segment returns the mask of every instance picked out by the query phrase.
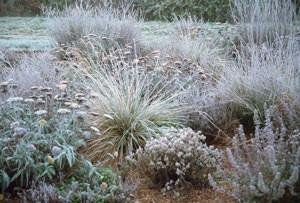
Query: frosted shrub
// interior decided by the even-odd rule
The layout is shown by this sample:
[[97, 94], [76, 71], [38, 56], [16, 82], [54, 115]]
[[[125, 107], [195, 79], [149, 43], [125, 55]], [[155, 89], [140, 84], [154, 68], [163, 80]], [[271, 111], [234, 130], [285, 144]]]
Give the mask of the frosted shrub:
[[[210, 184], [216, 189], [231, 195], [241, 202], [268, 202], [277, 201], [281, 202], [282, 198], [287, 199], [296, 194], [294, 190], [299, 183], [300, 151], [300, 132], [297, 130], [290, 132], [285, 128], [281, 117], [272, 116], [272, 109], [267, 109], [265, 115], [265, 122], [263, 128], [256, 115], [254, 120], [255, 124], [255, 133], [250, 140], [247, 139], [242, 126], [239, 129], [237, 135], [233, 138], [232, 147], [226, 149], [226, 155], [223, 156], [223, 161], [217, 167], [217, 172], [213, 174], [214, 178], [209, 174]], [[280, 128], [275, 128], [275, 123]]]
[[194, 185], [203, 184], [207, 184], [207, 175], [210, 170], [214, 169], [219, 160], [220, 154], [218, 150], [211, 146], [207, 146], [205, 143], [205, 137], [199, 132], [195, 132], [189, 128], [175, 129], [177, 128], [166, 128], [161, 131], [161, 136], [148, 141], [143, 149], [139, 149], [136, 155], [137, 156], [136, 161], [137, 166], [141, 169], [142, 173], [151, 179], [153, 183], [165, 185], [168, 191], [173, 186], [179, 186], [188, 182]]

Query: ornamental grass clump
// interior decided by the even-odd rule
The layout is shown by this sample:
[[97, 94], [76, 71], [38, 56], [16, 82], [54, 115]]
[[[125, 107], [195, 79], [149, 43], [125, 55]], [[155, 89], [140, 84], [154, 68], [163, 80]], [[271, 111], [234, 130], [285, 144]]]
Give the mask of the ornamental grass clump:
[[208, 146], [205, 142], [206, 137], [200, 132], [196, 132], [189, 128], [163, 128], [159, 137], [149, 140], [146, 144], [144, 148], [140, 148], [131, 160], [140, 171], [144, 175], [154, 183], [164, 187], [162, 192], [166, 192], [177, 187], [177, 188], [191, 184], [195, 186], [204, 186], [208, 183], [207, 178], [208, 173], [214, 170], [219, 161], [220, 156], [220, 152], [212, 146]]
[[226, 149], [226, 152], [223, 157], [223, 161], [218, 164], [216, 173], [211, 173], [209, 178], [212, 186], [218, 191], [226, 193], [232, 196], [237, 200], [241, 202], [270, 202], [287, 200], [291, 202], [299, 200], [299, 189], [300, 161], [300, 134], [299, 129], [286, 128], [282, 116], [277, 116], [283, 114], [274, 111], [275, 107], [265, 110], [265, 123], [260, 123], [256, 113], [254, 118], [255, 128], [255, 133], [248, 139], [243, 130], [242, 125], [238, 130], [238, 132], [232, 141], [232, 146]]
[[242, 42], [253, 44], [261, 44], [266, 42], [270, 43], [280, 36], [285, 36], [289, 35], [295, 31], [296, 13], [296, 8], [292, 1], [293, 0], [231, 0], [232, 16], [236, 24], [238, 25]]
[[179, 18], [175, 21], [174, 25], [174, 29], [168, 31], [167, 36], [162, 36], [157, 39], [149, 44], [145, 44], [145, 48], [153, 50], [159, 50], [162, 57], [166, 58], [165, 61], [169, 59], [173, 59], [175, 64], [177, 59], [182, 60], [187, 60], [192, 62], [196, 64], [206, 71], [217, 73], [222, 69], [224, 62], [222, 55], [222, 49], [215, 45], [213, 40], [209, 40], [199, 32], [199, 27], [203, 22], [198, 20], [195, 18], [190, 17], [188, 18]]
[[252, 45], [242, 46], [241, 51], [237, 56], [236, 61], [232, 62], [225, 70], [224, 68], [216, 86], [215, 94], [222, 98], [222, 103], [229, 106], [237, 117], [241, 119], [244, 118], [251, 122], [254, 110], [257, 110], [260, 118], [263, 119], [263, 107], [265, 103], [272, 105], [277, 105], [283, 102], [291, 104], [295, 110], [296, 115], [299, 115], [299, 106], [300, 102], [299, 91], [300, 78], [299, 73], [299, 62], [300, 50], [299, 41], [296, 37], [290, 36], [288, 40], [277, 39], [279, 40], [273, 43], [271, 47], [264, 45]]
[[142, 146], [152, 137], [157, 136], [159, 127], [164, 126], [178, 126], [184, 118], [183, 114], [184, 110], [176, 98], [180, 93], [176, 92], [169, 81], [155, 75], [148, 74], [144, 71], [132, 66], [125, 68], [121, 65], [116, 64], [107, 69], [99, 69], [91, 74], [86, 84], [93, 92], [95, 98], [89, 100], [92, 111], [98, 113], [94, 120], [96, 125], [103, 135], [93, 140], [88, 143], [88, 147], [86, 151], [88, 157], [95, 161], [104, 161], [113, 158], [120, 160], [130, 153]]
[[[105, 4], [100, 7], [93, 7], [87, 3], [83, 2], [70, 6], [61, 11], [49, 9], [45, 12], [47, 17], [47, 27], [56, 44], [61, 47], [70, 46], [80, 47], [80, 40], [90, 35], [100, 36], [102, 45], [104, 49], [109, 49], [113, 45], [122, 47], [129, 43], [137, 42], [139, 39], [140, 32], [137, 25], [136, 15], [124, 4], [123, 8], [117, 9], [113, 8], [110, 4]], [[116, 43], [109, 43], [110, 46], [107, 46], [107, 39]]]

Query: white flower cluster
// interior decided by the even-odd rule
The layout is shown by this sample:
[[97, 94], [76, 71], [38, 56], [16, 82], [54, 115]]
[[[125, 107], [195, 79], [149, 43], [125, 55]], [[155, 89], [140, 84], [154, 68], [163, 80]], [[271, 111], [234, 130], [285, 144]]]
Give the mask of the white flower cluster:
[[214, 168], [219, 160], [220, 156], [220, 152], [212, 146], [209, 147], [205, 142], [205, 137], [199, 132], [195, 132], [189, 128], [175, 129], [177, 128], [166, 128], [161, 131], [161, 136], [148, 141], [143, 149], [139, 149], [137, 152], [136, 164], [142, 167], [143, 172], [155, 183], [166, 184], [173, 182], [175, 186], [177, 186], [187, 181], [192, 184], [207, 183], [207, 175], [209, 170]]

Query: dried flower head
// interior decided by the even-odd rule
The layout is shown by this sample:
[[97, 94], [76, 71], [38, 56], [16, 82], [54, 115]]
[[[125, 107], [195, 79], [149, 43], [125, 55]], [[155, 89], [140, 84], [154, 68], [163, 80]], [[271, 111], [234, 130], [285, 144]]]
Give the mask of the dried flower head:
[[69, 109], [61, 108], [57, 110], [57, 113], [61, 115], [65, 115], [71, 113], [71, 111]]
[[35, 115], [38, 116], [44, 116], [48, 114], [49, 113], [45, 110], [39, 110], [35, 112]]
[[11, 97], [6, 100], [8, 103], [17, 103], [22, 102], [25, 100], [21, 97]]

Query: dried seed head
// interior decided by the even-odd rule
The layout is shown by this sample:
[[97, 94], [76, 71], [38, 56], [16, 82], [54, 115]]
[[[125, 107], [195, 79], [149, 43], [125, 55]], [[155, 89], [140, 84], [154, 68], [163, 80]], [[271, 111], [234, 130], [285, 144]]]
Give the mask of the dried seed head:
[[179, 66], [183, 65], [182, 64], [182, 62], [180, 61], [176, 61], [175, 60], [174, 65]]
[[76, 103], [71, 103], [70, 106], [71, 109], [79, 109], [80, 107], [80, 105]]
[[90, 115], [95, 116], [100, 116], [100, 114], [96, 112], [90, 112]]
[[43, 87], [39, 90], [43, 92], [48, 92], [52, 91], [52, 88], [48, 87]]
[[30, 89], [33, 91], [38, 90], [40, 88], [37, 86], [32, 86]]
[[126, 51], [125, 53], [124, 51], [124, 55], [129, 56], [127, 55], [131, 55], [131, 52], [130, 51]]
[[45, 101], [43, 99], [39, 98], [36, 100], [36, 103], [39, 105], [45, 104]]
[[57, 85], [57, 86], [60, 91], [65, 91], [67, 89], [67, 85], [65, 84], [61, 84]]
[[79, 97], [75, 99], [80, 103], [86, 102], [88, 100], [84, 97]]
[[35, 115], [38, 116], [42, 116], [47, 115], [48, 112], [45, 110], [39, 110], [35, 112]]
[[90, 129], [96, 133], [100, 133], [100, 130], [97, 128], [93, 126], [91, 126]]
[[152, 55], [156, 55], [160, 54], [160, 51], [158, 50], [153, 51], [151, 53]]
[[100, 186], [100, 187], [102, 191], [106, 191], [108, 187], [108, 184], [106, 182], [102, 182]]
[[208, 77], [204, 74], [203, 74], [200, 76], [201, 80], [206, 80], [207, 78]]
[[78, 93], [74, 95], [76, 96], [74, 97], [84, 97], [86, 95], [82, 93]]
[[8, 103], [13, 103], [22, 102], [25, 100], [21, 97], [11, 97], [6, 100]]
[[71, 113], [71, 111], [69, 109], [61, 108], [57, 110], [57, 113], [61, 115], [65, 115]]
[[34, 99], [28, 98], [23, 101], [28, 104], [33, 104], [35, 102]]
[[10, 82], [5, 81], [5, 82], [0, 83], [0, 87], [4, 88], [8, 87], [9, 83]]

